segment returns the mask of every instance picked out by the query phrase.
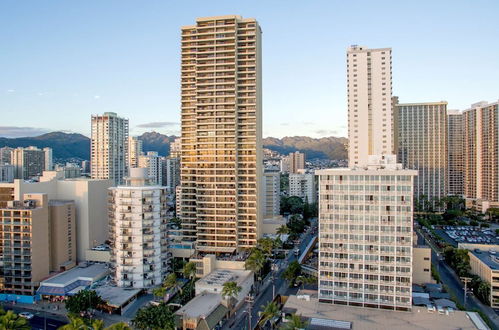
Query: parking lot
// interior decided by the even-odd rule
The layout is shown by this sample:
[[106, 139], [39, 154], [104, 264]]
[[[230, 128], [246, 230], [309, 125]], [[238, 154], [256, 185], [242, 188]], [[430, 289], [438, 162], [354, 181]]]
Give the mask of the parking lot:
[[459, 243], [489, 244], [498, 244], [499, 242], [498, 238], [496, 236], [495, 231], [488, 228], [483, 228], [481, 229], [477, 227], [467, 226], [441, 226], [441, 228], [436, 232], [440, 235], [448, 242], [455, 246]]

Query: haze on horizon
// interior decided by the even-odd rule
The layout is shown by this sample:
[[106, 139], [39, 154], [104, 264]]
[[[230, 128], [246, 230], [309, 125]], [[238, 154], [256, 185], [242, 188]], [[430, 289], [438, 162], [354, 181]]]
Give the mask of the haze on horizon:
[[153, 130], [165, 134], [179, 134], [180, 106], [180, 26], [194, 24], [196, 17], [233, 14], [257, 18], [263, 30], [263, 110], [264, 136], [279, 137], [301, 135], [314, 137], [347, 135], [346, 71], [346, 48], [352, 44], [364, 45], [372, 48], [393, 47], [393, 95], [399, 96], [401, 103], [447, 100], [451, 109], [466, 109], [471, 104], [482, 100], [495, 102], [499, 97], [498, 88], [499, 67], [496, 56], [499, 52], [499, 22], [496, 18], [499, 8], [499, 1], [430, 1], [408, 2], [382, 1], [312, 1], [306, 4], [300, 1], [193, 1], [173, 4], [163, 1], [138, 2], [129, 0], [70, 2], [24, 2], [9, 0], [0, 3], [0, 43], [4, 46], [0, 55], [0, 110], [3, 119], [0, 123], [0, 137], [33, 136], [52, 131], [75, 132], [90, 136], [90, 115], [111, 111], [130, 119], [130, 135], [136, 135]]

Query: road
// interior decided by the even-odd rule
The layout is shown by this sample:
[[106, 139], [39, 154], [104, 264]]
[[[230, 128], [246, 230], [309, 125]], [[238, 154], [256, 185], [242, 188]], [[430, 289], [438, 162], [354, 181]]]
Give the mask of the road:
[[[260, 289], [260, 293], [252, 305], [251, 314], [252, 314], [251, 321], [252, 328], [254, 328], [259, 318], [258, 314], [262, 306], [273, 300], [273, 288], [271, 274], [269, 274], [262, 282]], [[288, 256], [284, 259], [277, 262], [278, 268], [274, 276], [275, 294], [287, 295], [294, 294], [299, 290], [296, 288], [289, 288], [288, 283], [280, 277], [289, 263], [297, 259], [298, 257], [294, 255], [293, 250], [290, 250]], [[222, 329], [226, 330], [231, 329], [248, 329], [248, 305], [246, 302], [224, 325]], [[317, 223], [316, 219], [312, 219], [310, 229], [303, 234], [299, 244], [300, 254], [301, 254], [309, 243], [313, 236], [311, 233], [312, 228], [317, 227]]]
[[439, 250], [430, 236], [421, 230], [417, 230], [418, 234], [423, 236], [427, 244], [431, 247], [432, 253], [432, 263], [439, 273], [441, 282], [446, 285], [451, 294], [455, 296], [460, 304], [464, 306], [468, 310], [479, 310], [486, 314], [490, 320], [494, 323], [496, 330], [499, 330], [499, 318], [496, 312], [491, 308], [480, 302], [475, 296], [468, 294], [466, 305], [464, 303], [464, 289], [458, 277], [452, 269], [448, 266], [440, 255]]
[[1, 306], [6, 310], [12, 310], [17, 313], [29, 311], [28, 312], [34, 314], [34, 317], [29, 321], [32, 328], [38, 330], [38, 329], [43, 330], [53, 330], [57, 329], [63, 325], [68, 323], [62, 317], [54, 315], [49, 313], [32, 310], [24, 308], [20, 308], [9, 304], [2, 304]]

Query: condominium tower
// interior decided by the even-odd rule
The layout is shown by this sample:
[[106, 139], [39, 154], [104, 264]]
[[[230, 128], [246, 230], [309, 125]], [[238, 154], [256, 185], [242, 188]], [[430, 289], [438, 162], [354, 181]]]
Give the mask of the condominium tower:
[[20, 147], [12, 150], [11, 159], [11, 163], [15, 168], [14, 178], [26, 180], [41, 176], [45, 170], [48, 170], [52, 163], [52, 149], [48, 148], [40, 149], [33, 146], [24, 148]]
[[153, 183], [160, 186], [162, 185], [163, 165], [162, 157], [158, 156], [158, 152], [150, 151], [143, 155], [138, 156], [138, 167], [147, 169], [149, 178], [151, 181]]
[[128, 140], [129, 128], [128, 119], [118, 117], [116, 113], [111, 112], [107, 112], [102, 115], [92, 115], [91, 122], [91, 177], [94, 179], [112, 179], [116, 185], [123, 183], [123, 179], [128, 171]]
[[121, 287], [146, 288], [160, 285], [168, 270], [168, 254], [166, 250], [167, 245], [166, 192], [163, 187], [156, 185], [150, 185], [146, 168], [132, 168], [124, 186], [113, 187], [109, 189], [109, 238], [111, 242], [111, 261], [117, 285]]
[[130, 136], [128, 139], [128, 167], [131, 168], [135, 168], [139, 167], [139, 156], [142, 155], [143, 151], [143, 142], [138, 137], [134, 136]]
[[254, 247], [260, 234], [261, 206], [258, 202], [262, 173], [262, 158], [261, 137], [262, 133], [261, 64], [261, 30], [256, 20], [232, 15], [196, 19], [196, 24], [182, 27], [181, 64], [181, 215], [184, 240], [197, 240], [196, 249], [201, 252], [229, 253]]
[[393, 154], [392, 112], [391, 97], [392, 91], [391, 48], [372, 49], [355, 45], [349, 48], [347, 52], [347, 66], [349, 145], [349, 167], [367, 165], [369, 155]]
[[462, 196], [464, 193], [463, 184], [464, 186], [464, 147], [463, 116], [462, 112], [455, 110], [448, 110], [447, 113], [447, 190], [449, 195], [455, 195]]
[[396, 104], [394, 111], [396, 125], [394, 127], [397, 143], [396, 147], [398, 162], [402, 163], [404, 168], [418, 170], [418, 175], [415, 179], [414, 197], [421, 206], [429, 206], [438, 207], [438, 201], [447, 195], [447, 102], [440, 102]]

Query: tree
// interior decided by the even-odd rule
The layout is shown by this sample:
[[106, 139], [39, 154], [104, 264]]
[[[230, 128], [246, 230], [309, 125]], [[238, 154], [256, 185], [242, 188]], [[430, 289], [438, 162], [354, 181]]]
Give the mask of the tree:
[[2, 309], [0, 307], [0, 330], [27, 330], [31, 329], [31, 327], [26, 319], [21, 317], [15, 313], [11, 310], [10, 310], [6, 312]]
[[175, 273], [170, 273], [164, 280], [161, 287], [155, 288], [153, 291], [154, 296], [159, 297], [165, 297], [166, 292], [171, 289], [176, 292], [182, 290], [181, 284], [178, 280]]
[[293, 286], [292, 285], [296, 280], [301, 271], [301, 266], [297, 260], [291, 262], [286, 270], [282, 273], [281, 277], [285, 280], [289, 282], [289, 286]]
[[292, 197], [282, 197], [281, 200], [281, 214], [286, 214], [284, 213], [293, 214], [303, 214], [304, 207], [304, 203], [303, 201], [300, 197], [294, 196], [290, 196]]
[[106, 330], [132, 330], [132, 328], [128, 326], [125, 322], [120, 322], [113, 324], [105, 329]]
[[258, 240], [257, 245], [257, 247], [261, 249], [267, 257], [271, 255], [274, 247], [274, 242], [271, 238], [265, 237], [267, 238], [262, 238]]
[[253, 272], [259, 276], [262, 269], [265, 263], [266, 259], [264, 253], [259, 249], [257, 248], [252, 250], [252, 251], [248, 257], [245, 262], [245, 269], [253, 271]]
[[289, 232], [289, 228], [285, 225], [281, 225], [277, 230], [276, 234], [288, 234]]
[[499, 221], [499, 208], [488, 208], [486, 213], [490, 221], [494, 221], [495, 222]]
[[302, 288], [303, 290], [305, 285], [306, 284], [313, 284], [317, 283], [317, 278], [310, 276], [299, 275], [298, 277], [297, 275], [296, 281], [301, 284]]
[[[225, 299], [228, 299], [228, 301], [232, 301], [235, 299], [242, 289], [242, 287], [237, 285], [237, 282], [234, 281], [224, 282], [221, 294]], [[229, 303], [230, 308], [232, 311], [233, 307], [233, 304]]]
[[174, 217], [170, 219], [170, 223], [174, 225], [178, 228], [182, 227], [181, 226], [181, 219], [177, 217]]
[[260, 323], [262, 327], [268, 320], [270, 322], [272, 329], [275, 328], [276, 318], [280, 316], [280, 311], [276, 303], [271, 301], [266, 305], [261, 305], [262, 310]]
[[307, 322], [303, 320], [302, 319], [301, 315], [296, 315], [298, 314], [294, 313], [286, 317], [287, 321], [281, 328], [281, 329], [286, 330], [295, 330], [304, 329], [308, 326], [308, 322]]
[[105, 303], [100, 297], [94, 290], [82, 290], [75, 295], [71, 296], [66, 300], [65, 305], [66, 309], [71, 313], [78, 314], [82, 312], [87, 312], [91, 309], [95, 309], [99, 305]]
[[150, 305], [146, 307], [139, 309], [132, 321], [133, 326], [138, 329], [142, 330], [151, 329], [156, 329], [175, 330], [175, 320], [174, 315], [170, 308], [165, 304], [163, 303], [159, 305]]
[[197, 269], [196, 264], [193, 262], [189, 262], [184, 266], [183, 271], [183, 273], [185, 277], [191, 279], [189, 280], [193, 280], [196, 275]]
[[104, 330], [104, 321], [99, 319], [94, 319], [91, 323], [90, 329], [91, 328], [93, 330]]
[[484, 281], [480, 281], [480, 283], [476, 291], [476, 296], [483, 302], [488, 305], [490, 305], [490, 297], [491, 289], [490, 284]]
[[85, 323], [84, 319], [74, 314], [69, 314], [68, 317], [70, 321], [69, 323], [63, 326], [59, 327], [59, 330], [75, 330], [88, 329], [88, 327]]

